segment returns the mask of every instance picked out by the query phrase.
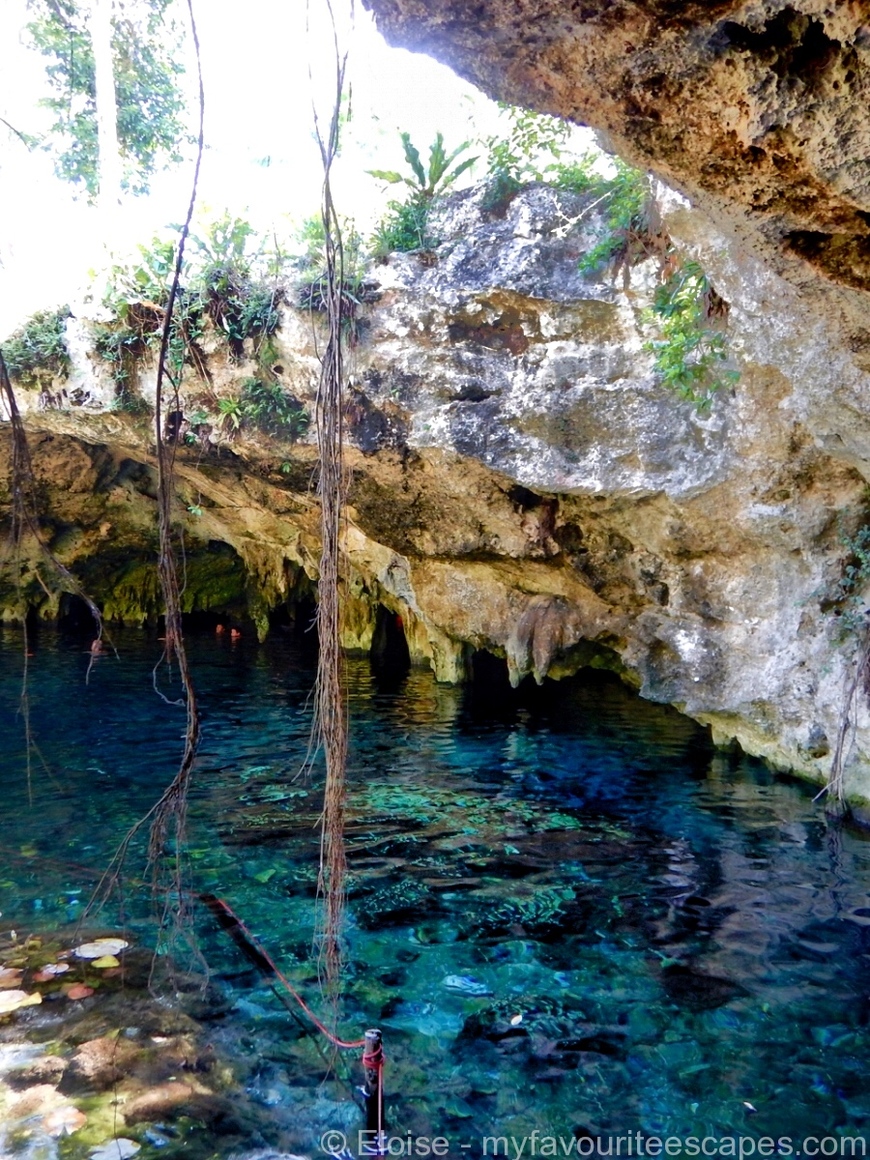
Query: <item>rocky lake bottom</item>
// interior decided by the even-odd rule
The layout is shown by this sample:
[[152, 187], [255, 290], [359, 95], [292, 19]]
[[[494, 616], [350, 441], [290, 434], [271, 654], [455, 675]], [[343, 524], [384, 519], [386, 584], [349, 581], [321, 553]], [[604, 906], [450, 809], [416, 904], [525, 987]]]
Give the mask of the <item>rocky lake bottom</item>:
[[[863, 832], [830, 827], [809, 788], [741, 755], [714, 750], [705, 731], [670, 708], [644, 703], [605, 672], [513, 690], [493, 659], [465, 689], [439, 686], [428, 671], [376, 672], [365, 659], [347, 664], [351, 736], [345, 984], [339, 1026], [349, 1040], [381, 1026], [387, 1055], [384, 1085], [390, 1135], [447, 1139], [451, 1155], [483, 1155], [485, 1137], [585, 1139], [618, 1135], [748, 1137], [845, 1139], [870, 1135], [870, 840]], [[169, 945], [158, 937], [159, 914], [177, 911], [178, 897], [153, 892], [145, 872], [144, 832], [132, 843], [120, 881], [99, 910], [86, 908], [114, 850], [175, 773], [184, 723], [171, 674], [151, 683], [160, 645], [152, 635], [125, 630], [92, 665], [84, 637], [42, 627], [30, 643], [27, 716], [21, 712], [22, 636], [0, 629], [0, 720], [4, 801], [0, 837], [0, 1155], [36, 1160], [320, 1154], [325, 1132], [341, 1133], [355, 1146], [360, 1117], [360, 1052], [332, 1053], [221, 931], [199, 896], [223, 898], [315, 1010], [325, 1012], [313, 952], [322, 775], [298, 776], [307, 748], [314, 658], [311, 639], [279, 636], [263, 645], [202, 632], [188, 642], [203, 708], [204, 737], [191, 798], [185, 878], [190, 921]]]

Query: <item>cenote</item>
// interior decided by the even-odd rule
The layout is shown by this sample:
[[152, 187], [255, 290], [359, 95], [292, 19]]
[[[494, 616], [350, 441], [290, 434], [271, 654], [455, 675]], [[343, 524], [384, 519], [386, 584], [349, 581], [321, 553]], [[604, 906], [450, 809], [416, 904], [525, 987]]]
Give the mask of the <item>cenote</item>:
[[[341, 1029], [351, 1038], [380, 1025], [388, 1056], [385, 1087], [390, 1135], [447, 1138], [451, 1156], [493, 1154], [484, 1137], [560, 1137], [567, 1143], [639, 1132], [644, 1136], [790, 1138], [861, 1136], [870, 1111], [867, 1076], [870, 1053], [870, 847], [864, 834], [829, 826], [808, 789], [741, 755], [716, 751], [702, 729], [672, 709], [641, 701], [610, 674], [586, 669], [572, 679], [512, 690], [494, 659], [464, 688], [443, 686], [420, 667], [384, 676], [365, 659], [349, 659], [346, 672], [350, 714], [349, 890]], [[0, 902], [3, 947], [31, 932], [72, 943], [79, 914], [118, 842], [175, 772], [184, 712], [154, 694], [151, 671], [160, 647], [154, 636], [129, 630], [116, 634], [118, 653], [90, 662], [85, 638], [42, 627], [29, 657], [30, 763], [20, 708], [21, 633], [5, 628], [0, 649], [4, 797]], [[310, 640], [288, 634], [261, 645], [201, 631], [188, 641], [203, 710], [204, 736], [189, 813], [189, 889], [225, 898], [313, 1006], [322, 1008], [312, 956], [321, 772], [297, 778], [306, 751], [314, 659]], [[117, 1129], [141, 1145], [140, 1156], [229, 1156], [275, 1146], [316, 1156], [325, 1130], [354, 1134], [361, 1122], [351, 1088], [362, 1080], [356, 1052], [330, 1077], [313, 1043], [201, 906], [193, 907], [197, 957], [174, 950], [189, 978], [209, 967], [208, 996], [194, 1012], [253, 1112], [224, 1139], [220, 1122], [204, 1124], [190, 1107]], [[144, 849], [133, 844], [123, 885], [86, 929], [119, 930], [139, 948], [155, 945], [155, 915], [143, 875]], [[5, 1043], [54, 1040], [62, 1002], [40, 1004], [5, 1018]], [[56, 1145], [65, 1157], [89, 1154], [72, 1136]], [[9, 1153], [33, 1154], [25, 1137]]]

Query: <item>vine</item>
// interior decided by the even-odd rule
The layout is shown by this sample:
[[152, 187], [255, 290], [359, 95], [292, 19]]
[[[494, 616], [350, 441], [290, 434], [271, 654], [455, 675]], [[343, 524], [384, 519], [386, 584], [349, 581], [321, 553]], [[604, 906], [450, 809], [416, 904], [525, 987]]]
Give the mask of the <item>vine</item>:
[[339, 150], [340, 111], [345, 84], [346, 57], [340, 54], [333, 10], [328, 0], [327, 5], [332, 24], [335, 69], [332, 111], [325, 134], [314, 109], [315, 136], [321, 153], [323, 176], [321, 211], [325, 262], [325, 300], [328, 331], [315, 403], [315, 416], [319, 464], [318, 490], [321, 512], [321, 544], [317, 615], [319, 654], [315, 693], [314, 747], [323, 749], [326, 764], [318, 889], [325, 903], [320, 948], [327, 986], [336, 994], [341, 975], [343, 926], [347, 868], [344, 834], [347, 791], [346, 772], [348, 743], [341, 642], [340, 544], [346, 489], [343, 448], [344, 376], [343, 340], [345, 259], [340, 222], [332, 193], [331, 172]]

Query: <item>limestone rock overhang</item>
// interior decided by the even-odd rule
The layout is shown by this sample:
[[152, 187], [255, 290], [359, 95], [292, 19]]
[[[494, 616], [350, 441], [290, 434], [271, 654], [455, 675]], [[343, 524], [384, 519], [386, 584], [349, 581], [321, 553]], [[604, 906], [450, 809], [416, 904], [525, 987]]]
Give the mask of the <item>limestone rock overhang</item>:
[[722, 229], [812, 296], [839, 327], [845, 345], [864, 369], [870, 368], [870, 38], [870, 3], [817, 0], [713, 0], [703, 3], [664, 0], [362, 0], [389, 42], [434, 56], [492, 96], [601, 129], [615, 151], [682, 191]]

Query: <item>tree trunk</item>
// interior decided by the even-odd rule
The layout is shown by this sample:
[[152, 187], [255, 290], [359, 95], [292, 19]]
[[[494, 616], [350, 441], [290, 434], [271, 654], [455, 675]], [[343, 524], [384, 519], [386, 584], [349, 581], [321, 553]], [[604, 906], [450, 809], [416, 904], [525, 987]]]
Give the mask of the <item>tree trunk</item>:
[[112, 50], [112, 0], [91, 0], [90, 29], [95, 69], [96, 110], [98, 134], [98, 159], [99, 205], [101, 212], [105, 214], [106, 233], [110, 245], [113, 238], [120, 196], [121, 168], [117, 129], [117, 109]]

